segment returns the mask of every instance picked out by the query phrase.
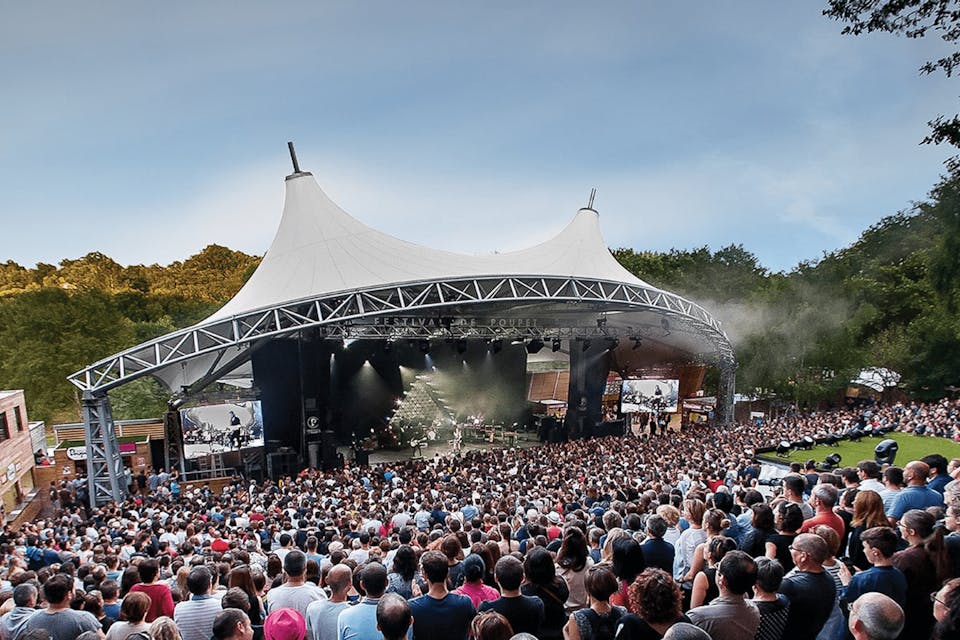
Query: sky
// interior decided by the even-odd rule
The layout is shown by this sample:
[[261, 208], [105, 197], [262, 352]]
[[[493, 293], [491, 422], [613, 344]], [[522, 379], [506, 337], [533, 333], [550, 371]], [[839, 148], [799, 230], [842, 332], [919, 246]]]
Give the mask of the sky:
[[920, 64], [949, 50], [937, 39], [910, 40], [889, 35], [842, 36], [841, 25], [822, 16], [822, 3], [718, 2], [309, 2], [83, 3], [55, 1], [0, 5], [0, 259], [31, 266], [102, 251], [123, 264], [164, 264], [185, 259], [212, 242], [260, 256], [267, 250], [282, 213], [284, 176], [292, 171], [285, 143], [295, 141], [300, 164], [343, 209], [373, 227], [420, 244], [467, 253], [508, 251], [543, 241], [561, 230], [595, 189], [602, 231], [609, 246], [658, 251], [741, 244], [776, 272], [852, 243], [868, 226], [925, 198], [941, 174], [950, 149], [919, 145], [933, 116], [957, 112], [957, 92], [947, 77], [919, 75]]

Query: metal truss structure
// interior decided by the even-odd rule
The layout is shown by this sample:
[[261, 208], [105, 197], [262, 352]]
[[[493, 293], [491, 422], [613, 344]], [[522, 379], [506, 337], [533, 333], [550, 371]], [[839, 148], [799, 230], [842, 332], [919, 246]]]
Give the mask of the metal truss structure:
[[[628, 311], [647, 310], [675, 320], [672, 329], [695, 333], [708, 340], [716, 351], [704, 357], [714, 362], [735, 362], [733, 350], [719, 323], [703, 308], [672, 293], [625, 283], [577, 278], [553, 278], [516, 276], [456, 279], [403, 284], [335, 294], [288, 303], [177, 331], [114, 355], [69, 376], [69, 380], [83, 391], [105, 391], [162, 369], [207, 354], [217, 354], [204, 377], [226, 369], [224, 359], [231, 348], [246, 348], [266, 338], [278, 337], [317, 326], [331, 337], [352, 338], [492, 338], [516, 335], [571, 338], [598, 335], [625, 336], [632, 332], [598, 323], [596, 327], [571, 325], [546, 328], [479, 326], [455, 322], [454, 317], [469, 314], [472, 307], [495, 304], [505, 306], [539, 303], [578, 303], [591, 305], [601, 315], [609, 308]], [[418, 316], [431, 320], [417, 324], [396, 323], [397, 316]]]
[[110, 404], [106, 393], [85, 391], [82, 399], [83, 417], [86, 438], [87, 460], [87, 477], [90, 502], [94, 505], [112, 501], [119, 503], [126, 495], [127, 483], [123, 481], [123, 466], [115, 433]]
[[[86, 430], [91, 504], [120, 500], [125, 493], [123, 471], [106, 392], [136, 379], [196, 360], [204, 362], [204, 368], [185, 383], [196, 391], [248, 362], [252, 352], [274, 338], [292, 335], [304, 330], [317, 330], [329, 338], [407, 339], [588, 338], [599, 336], [617, 337], [668, 336], [674, 333], [676, 341], [707, 345], [692, 356], [721, 367], [721, 388], [730, 395], [717, 408], [721, 421], [732, 421], [732, 393], [736, 364], [733, 349], [719, 322], [700, 306], [671, 293], [649, 287], [619, 282], [573, 277], [493, 276], [406, 283], [325, 295], [266, 308], [170, 333], [99, 361], [68, 377], [84, 394], [83, 411]], [[544, 322], [533, 325], [508, 320], [502, 324], [475, 321], [490, 316], [492, 309], [509, 317], [544, 316]], [[167, 466], [176, 466], [182, 459], [182, 452], [169, 450]], [[646, 312], [659, 317], [636, 321], [637, 312]], [[626, 325], [623, 314], [635, 318]], [[172, 390], [182, 397], [186, 388]]]

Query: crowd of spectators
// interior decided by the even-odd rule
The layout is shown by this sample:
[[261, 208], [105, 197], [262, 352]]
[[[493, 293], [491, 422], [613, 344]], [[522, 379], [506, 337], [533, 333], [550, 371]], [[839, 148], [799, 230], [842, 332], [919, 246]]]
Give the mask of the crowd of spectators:
[[944, 402], [813, 413], [789, 412], [776, 420], [726, 427], [688, 426], [681, 433], [600, 438], [325, 471], [309, 469], [294, 477], [260, 483], [237, 480], [216, 493], [205, 487], [180, 494], [177, 475], [157, 471], [144, 478], [125, 502], [92, 508], [76, 499], [83, 480], [58, 488], [55, 517], [0, 532], [0, 640], [212, 640], [320, 640], [370, 638], [590, 640], [683, 637], [789, 639], [960, 637], [960, 460], [934, 455], [885, 469], [870, 460], [829, 473], [796, 465], [778, 486], [760, 489], [754, 451], [782, 440], [841, 432], [855, 425], [889, 426], [901, 431], [956, 440], [960, 404]]

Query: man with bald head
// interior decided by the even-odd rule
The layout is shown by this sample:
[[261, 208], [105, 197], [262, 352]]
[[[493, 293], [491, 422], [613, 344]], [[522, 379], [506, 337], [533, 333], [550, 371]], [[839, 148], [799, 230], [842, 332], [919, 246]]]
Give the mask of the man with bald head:
[[330, 569], [326, 577], [326, 584], [331, 592], [331, 597], [327, 600], [313, 602], [308, 605], [306, 615], [306, 640], [336, 640], [338, 631], [337, 626], [338, 618], [341, 612], [348, 608], [347, 594], [352, 584], [352, 571], [348, 565], [342, 564], [337, 564]]
[[381, 632], [384, 640], [403, 640], [407, 638], [409, 629], [413, 621], [409, 604], [403, 597], [395, 593], [387, 593], [379, 601], [376, 608], [377, 629]]
[[906, 511], [914, 509], [924, 510], [932, 506], [943, 506], [943, 495], [928, 487], [926, 482], [929, 474], [929, 466], [921, 461], [911, 461], [904, 468], [904, 479], [907, 485], [897, 496], [889, 515], [890, 520], [894, 527]]
[[901, 607], [891, 598], [883, 594], [872, 592], [861, 596], [851, 605], [848, 626], [850, 632], [856, 640], [893, 640], [899, 636], [904, 626], [904, 613]]
[[830, 555], [825, 539], [813, 534], [799, 534], [789, 549], [796, 568], [795, 572], [784, 579], [779, 592], [790, 599], [789, 613], [783, 640], [814, 640], [826, 622], [835, 606], [836, 588], [833, 578], [823, 571], [822, 563]]

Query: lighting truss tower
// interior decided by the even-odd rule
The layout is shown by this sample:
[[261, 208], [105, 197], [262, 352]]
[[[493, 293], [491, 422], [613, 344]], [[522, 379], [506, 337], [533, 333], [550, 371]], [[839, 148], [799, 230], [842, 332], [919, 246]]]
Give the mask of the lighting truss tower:
[[82, 409], [86, 440], [88, 489], [91, 507], [112, 501], [118, 503], [126, 497], [127, 489], [124, 479], [123, 468], [108, 395], [104, 392], [96, 392], [86, 391], [82, 399]]

